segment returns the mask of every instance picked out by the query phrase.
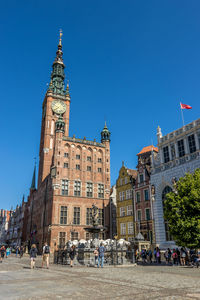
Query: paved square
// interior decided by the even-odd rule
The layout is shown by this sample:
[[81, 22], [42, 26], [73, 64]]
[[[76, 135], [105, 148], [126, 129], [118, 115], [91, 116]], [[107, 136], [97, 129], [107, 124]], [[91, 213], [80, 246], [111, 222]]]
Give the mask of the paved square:
[[50, 265], [50, 269], [41, 269], [41, 257], [37, 257], [36, 269], [32, 270], [30, 268], [28, 255], [21, 259], [13, 256], [4, 260], [0, 267], [0, 299], [18, 299], [22, 300], [27, 299], [97, 299], [200, 299], [200, 269], [191, 268], [160, 266], [153, 265], [147, 266], [106, 267], [102, 269], [76, 266], [72, 268], [68, 266], [54, 265]]

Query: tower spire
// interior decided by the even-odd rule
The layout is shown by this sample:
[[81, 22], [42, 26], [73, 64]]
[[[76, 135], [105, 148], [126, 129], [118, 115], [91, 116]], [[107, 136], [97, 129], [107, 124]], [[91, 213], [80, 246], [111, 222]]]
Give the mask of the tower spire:
[[35, 190], [36, 188], [36, 163], [35, 163], [33, 175], [32, 180], [31, 186], [30, 190]]
[[56, 57], [54, 61], [52, 66], [51, 81], [49, 88], [50, 89], [52, 90], [54, 94], [63, 95], [64, 97], [65, 93], [64, 86], [64, 81], [65, 77], [64, 70], [65, 66], [63, 61], [62, 42], [62, 37], [63, 33], [62, 30], [60, 30], [59, 37], [58, 49], [56, 53]]

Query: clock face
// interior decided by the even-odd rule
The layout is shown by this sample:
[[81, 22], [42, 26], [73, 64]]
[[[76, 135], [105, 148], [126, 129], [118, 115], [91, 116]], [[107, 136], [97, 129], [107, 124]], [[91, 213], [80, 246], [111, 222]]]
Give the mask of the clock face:
[[52, 109], [55, 113], [59, 114], [63, 114], [66, 110], [66, 105], [63, 101], [59, 100], [54, 100], [52, 103]]

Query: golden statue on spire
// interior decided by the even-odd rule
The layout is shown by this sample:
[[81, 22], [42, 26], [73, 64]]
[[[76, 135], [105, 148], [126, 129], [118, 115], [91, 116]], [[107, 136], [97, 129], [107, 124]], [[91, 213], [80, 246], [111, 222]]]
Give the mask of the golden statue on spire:
[[60, 35], [59, 44], [61, 47], [62, 45], [62, 37], [63, 33], [61, 28], [59, 34]]

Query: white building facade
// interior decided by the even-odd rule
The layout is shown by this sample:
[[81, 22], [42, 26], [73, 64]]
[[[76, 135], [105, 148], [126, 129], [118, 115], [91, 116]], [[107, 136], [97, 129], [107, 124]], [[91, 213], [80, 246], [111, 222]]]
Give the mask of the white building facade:
[[173, 244], [172, 238], [170, 235], [167, 224], [164, 220], [163, 215], [163, 201], [167, 193], [173, 189], [173, 182], [177, 181], [181, 177], [182, 177], [188, 172], [193, 173], [195, 169], [200, 168], [200, 119], [188, 124], [162, 137], [160, 126], [157, 130], [158, 148], [159, 151], [156, 157], [152, 155], [152, 162], [151, 181], [152, 191], [151, 195], [152, 199], [155, 228], [156, 244], [164, 248]]

